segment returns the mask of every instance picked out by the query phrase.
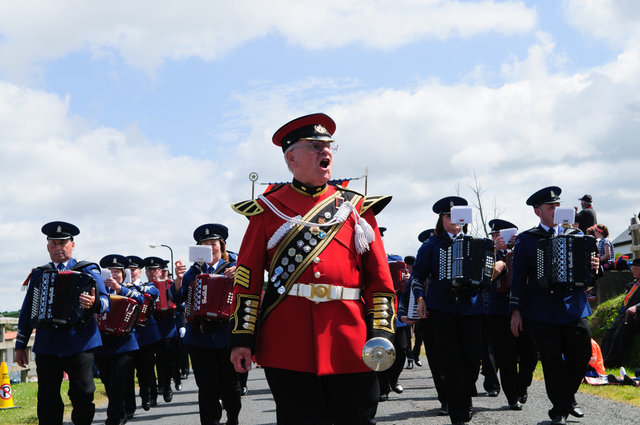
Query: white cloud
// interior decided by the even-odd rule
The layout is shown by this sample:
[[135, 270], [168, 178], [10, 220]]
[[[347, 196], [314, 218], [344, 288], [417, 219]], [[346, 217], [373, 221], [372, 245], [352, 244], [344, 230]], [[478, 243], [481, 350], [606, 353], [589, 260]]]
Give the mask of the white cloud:
[[640, 35], [640, 3], [634, 0], [565, 0], [564, 7], [568, 22], [578, 29], [598, 39], [605, 40], [617, 46], [626, 47], [631, 47], [636, 44]]
[[491, 1], [469, 2], [433, 0], [427, 2], [412, 0], [392, 1], [386, 0], [324, 1], [321, 8], [316, 0], [285, 0], [270, 2], [251, 0], [229, 2], [198, 0], [187, 0], [174, 4], [149, 0], [135, 1], [84, 2], [75, 0], [56, 1], [31, 0], [0, 5], [0, 67], [6, 76], [22, 82], [26, 71], [32, 72], [31, 66], [63, 57], [70, 53], [88, 49], [96, 58], [118, 54], [130, 65], [152, 73], [165, 61], [196, 57], [209, 61], [219, 59], [238, 46], [271, 33], [279, 34], [291, 44], [310, 49], [332, 48], [357, 43], [376, 49], [390, 49], [421, 39], [447, 39], [453, 37], [467, 38], [481, 33], [494, 32], [505, 34], [523, 33], [532, 29], [536, 21], [536, 13], [521, 2], [499, 2]]

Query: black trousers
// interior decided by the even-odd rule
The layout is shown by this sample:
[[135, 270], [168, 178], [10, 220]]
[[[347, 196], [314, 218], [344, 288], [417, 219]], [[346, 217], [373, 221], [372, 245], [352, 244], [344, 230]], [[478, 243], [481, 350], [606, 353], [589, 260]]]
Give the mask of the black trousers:
[[449, 414], [452, 422], [465, 422], [471, 419], [470, 410], [472, 406], [472, 396], [475, 392], [475, 384], [479, 374], [481, 357], [481, 315], [463, 315], [435, 310], [429, 311], [435, 335], [441, 355]]
[[389, 394], [391, 387], [397, 385], [401, 372], [403, 371], [406, 358], [406, 350], [408, 345], [410, 329], [410, 326], [406, 326], [402, 327], [397, 327], [393, 343], [396, 353], [396, 357], [392, 366], [388, 369], [382, 372], [378, 372], [378, 377], [380, 390], [380, 394]]
[[177, 356], [176, 352], [177, 348], [177, 340], [174, 338], [166, 338], [156, 342], [156, 367], [159, 389], [163, 392], [171, 392], [171, 379], [174, 375], [174, 372], [177, 368]]
[[127, 388], [131, 381], [127, 378], [133, 368], [133, 362], [134, 352], [127, 352], [106, 356], [95, 356], [95, 361], [100, 372], [100, 377], [105, 387], [108, 399], [107, 416], [106, 425], [115, 424], [119, 424], [127, 415], [125, 400], [133, 389]]
[[282, 369], [265, 368], [265, 374], [276, 404], [277, 425], [373, 425], [379, 399], [379, 391], [376, 373], [370, 372], [347, 374], [318, 376], [312, 373], [299, 372]]
[[494, 350], [493, 336], [490, 329], [489, 321], [487, 316], [481, 316], [482, 328], [482, 346], [481, 369], [481, 373], [484, 377], [483, 383], [483, 387], [487, 392], [494, 391], [500, 391], [500, 382], [498, 378], [497, 367]]
[[157, 389], [154, 370], [155, 360], [156, 342], [142, 347], [134, 353], [134, 366], [136, 370], [136, 375], [138, 380], [139, 392], [142, 402], [145, 403], [157, 399]]
[[178, 367], [177, 370], [180, 375], [185, 374], [183, 375], [188, 375], [190, 370], [188, 350], [187, 349], [183, 342], [184, 338], [179, 338], [177, 341], [177, 363]]
[[537, 348], [530, 323], [524, 319], [523, 324], [523, 330], [517, 338], [512, 334], [510, 326], [510, 317], [491, 315], [488, 317], [489, 325], [497, 367], [499, 371], [502, 388], [509, 404], [513, 404], [522, 396], [527, 393], [527, 389], [531, 385], [533, 373], [537, 364], [538, 358]]
[[69, 380], [69, 389], [68, 394], [73, 408], [71, 417], [74, 424], [79, 425], [90, 425], [95, 414], [94, 396], [95, 386], [93, 378], [93, 367], [94, 356], [92, 352], [84, 352], [75, 355], [60, 357], [53, 355], [36, 354], [36, 368], [38, 376], [37, 412], [40, 425], [59, 425], [63, 424], [64, 405], [60, 394], [63, 372], [67, 373]]
[[[441, 358], [442, 353], [436, 340], [432, 319], [428, 318], [426, 319], [420, 319], [415, 328], [420, 330], [416, 332], [416, 339], [418, 335], [420, 335], [425, 347], [425, 351], [427, 359], [432, 375], [438, 398], [441, 404], [447, 403], [443, 361]], [[414, 359], [418, 359], [417, 355]], [[418, 354], [419, 352], [419, 345], [418, 347]]]
[[230, 360], [230, 352], [228, 348], [214, 349], [188, 345], [187, 348], [191, 358], [194, 376], [198, 387], [198, 400], [201, 425], [219, 425], [222, 413], [222, 408], [217, 400], [222, 400], [228, 419], [238, 419], [241, 407], [241, 389], [237, 375]]
[[549, 416], [567, 415], [572, 404], [575, 400], [575, 395], [585, 375], [591, 355], [591, 330], [586, 317], [575, 322], [560, 325], [531, 321], [533, 331], [540, 353], [547, 394], [553, 406]]

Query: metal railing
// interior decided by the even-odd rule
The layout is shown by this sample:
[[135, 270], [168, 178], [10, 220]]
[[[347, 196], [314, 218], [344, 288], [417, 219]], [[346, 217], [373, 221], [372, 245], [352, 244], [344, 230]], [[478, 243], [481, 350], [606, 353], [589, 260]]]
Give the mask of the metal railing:
[[[10, 318], [0, 317], [0, 361], [9, 363], [13, 361], [13, 355], [15, 344], [15, 340], [5, 341], [5, 332], [8, 325], [17, 325], [18, 322], [18, 318]], [[31, 352], [35, 338], [35, 334], [32, 334], [27, 345], [26, 351], [29, 364], [24, 368], [17, 365], [9, 365], [8, 367], [9, 373], [19, 371], [21, 376], [21, 382], [25, 382], [28, 375], [31, 370], [35, 371], [35, 363], [31, 358]]]

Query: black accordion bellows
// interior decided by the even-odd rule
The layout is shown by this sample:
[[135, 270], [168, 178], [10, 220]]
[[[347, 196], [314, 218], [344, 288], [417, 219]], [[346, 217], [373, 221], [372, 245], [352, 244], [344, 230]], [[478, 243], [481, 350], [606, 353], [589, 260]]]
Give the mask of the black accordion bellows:
[[593, 236], [573, 235], [559, 235], [552, 238], [540, 239], [537, 243], [537, 278], [539, 286], [546, 289], [581, 287], [594, 283], [594, 275], [591, 269], [591, 258], [597, 251], [596, 240]]
[[97, 284], [95, 280], [90, 274], [73, 271], [44, 270], [39, 281], [34, 282], [33, 295], [30, 318], [31, 326], [35, 328], [70, 328], [75, 329], [84, 327], [92, 318], [95, 312], [95, 308], [85, 309], [80, 306], [79, 299], [80, 294], [85, 293], [89, 294], [93, 287], [96, 291], [96, 307], [100, 303], [97, 290]]

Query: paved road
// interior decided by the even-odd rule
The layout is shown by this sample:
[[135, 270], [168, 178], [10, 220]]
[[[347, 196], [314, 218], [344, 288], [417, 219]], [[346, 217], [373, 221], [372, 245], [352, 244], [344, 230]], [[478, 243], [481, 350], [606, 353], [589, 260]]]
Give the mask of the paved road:
[[[429, 370], [426, 366], [404, 371], [401, 377], [401, 383], [406, 390], [401, 394], [391, 393], [390, 400], [379, 404], [377, 417], [378, 425], [441, 425], [451, 423], [447, 417], [438, 417], [435, 410], [439, 407]], [[550, 424], [546, 411], [551, 407], [547, 399], [542, 382], [534, 382], [530, 390], [529, 400], [522, 411], [514, 412], [507, 409], [506, 400], [502, 394], [494, 399], [489, 397], [482, 391], [481, 380], [478, 384], [479, 396], [474, 399], [475, 414], [471, 423], [475, 425], [504, 424]], [[170, 425], [184, 425], [199, 424], [197, 400], [197, 390], [194, 379], [192, 375], [183, 382], [183, 390], [175, 393], [172, 403], [165, 403], [160, 400], [158, 406], [146, 412], [139, 407], [135, 416], [129, 423], [135, 424]], [[640, 409], [585, 394], [579, 393], [577, 399], [585, 412], [585, 417], [581, 419], [570, 417], [567, 423], [579, 425], [640, 424]], [[240, 419], [242, 425], [271, 425], [276, 423], [275, 407], [262, 370], [254, 369], [250, 372], [248, 382], [249, 394], [242, 399], [243, 403]], [[103, 407], [97, 410], [94, 423], [104, 423], [107, 410]]]

